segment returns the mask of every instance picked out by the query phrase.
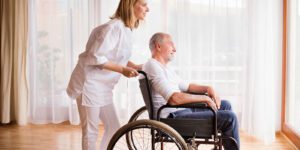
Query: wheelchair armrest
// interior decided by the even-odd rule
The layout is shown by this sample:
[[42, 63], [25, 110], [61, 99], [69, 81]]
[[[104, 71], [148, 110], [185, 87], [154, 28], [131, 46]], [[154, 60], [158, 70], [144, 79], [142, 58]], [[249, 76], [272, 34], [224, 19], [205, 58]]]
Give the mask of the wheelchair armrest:
[[160, 115], [162, 110], [166, 108], [193, 108], [204, 109], [208, 109], [212, 111], [214, 115], [215, 120], [216, 118], [217, 111], [215, 110], [211, 107], [205, 103], [203, 102], [197, 102], [195, 103], [189, 103], [178, 105], [173, 105], [167, 104], [162, 106], [158, 109], [157, 116], [157, 120], [160, 120]]
[[189, 103], [178, 105], [172, 105], [168, 104], [164, 105], [166, 109], [167, 108], [207, 108], [209, 107], [206, 103], [202, 102], [198, 102], [194, 103]]

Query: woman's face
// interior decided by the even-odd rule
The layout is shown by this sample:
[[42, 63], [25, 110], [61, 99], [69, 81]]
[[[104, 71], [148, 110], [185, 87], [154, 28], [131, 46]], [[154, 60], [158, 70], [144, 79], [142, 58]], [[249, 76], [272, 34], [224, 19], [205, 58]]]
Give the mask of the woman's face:
[[144, 20], [145, 17], [147, 12], [149, 12], [149, 9], [147, 5], [147, 1], [145, 0], [138, 0], [134, 6], [134, 14], [136, 18], [136, 19], [140, 20]]

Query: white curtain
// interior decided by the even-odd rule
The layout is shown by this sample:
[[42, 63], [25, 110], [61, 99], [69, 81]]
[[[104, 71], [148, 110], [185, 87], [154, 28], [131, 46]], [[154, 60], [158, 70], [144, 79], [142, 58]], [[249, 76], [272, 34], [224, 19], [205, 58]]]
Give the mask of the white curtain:
[[245, 93], [243, 103], [241, 127], [258, 138], [263, 139], [267, 144], [275, 140], [275, 131], [280, 129], [280, 118], [281, 108], [280, 104], [281, 98], [281, 69], [282, 27], [282, 1], [265, 0], [265, 1], [254, 0], [248, 2], [249, 8], [247, 26], [248, 30], [247, 45], [247, 53], [245, 83], [244, 89]]
[[99, 24], [102, 18], [100, 11], [104, 7], [101, 1], [95, 0], [30, 0], [29, 9], [29, 50], [28, 57], [30, 72], [29, 70], [30, 89], [29, 118], [30, 122], [39, 124], [50, 123], [58, 123], [69, 120], [71, 124], [79, 124], [79, 119], [76, 102], [68, 98], [65, 91], [71, 72], [76, 64], [78, 54], [83, 51], [90, 32], [95, 26]]
[[[280, 0], [162, 0], [148, 0], [150, 11], [147, 18], [135, 32], [135, 39], [132, 60], [137, 63], [144, 63], [150, 56], [148, 45], [149, 39], [153, 33], [161, 31], [171, 34], [177, 48], [177, 57], [171, 65], [184, 80], [214, 86], [222, 98], [230, 100], [240, 121], [241, 129], [267, 142], [274, 140], [275, 128], [279, 129], [280, 117], [280, 92], [281, 59], [280, 55], [281, 49], [281, 43], [282, 5]], [[65, 89], [72, 70], [76, 63], [78, 54], [83, 51], [90, 31], [95, 25], [106, 22], [113, 13], [119, 1], [91, 0], [87, 1], [81, 0], [41, 0], [37, 1], [31, 0], [32, 4], [31, 21], [31, 63], [31, 107], [30, 117], [32, 122], [39, 123], [51, 122], [55, 123], [67, 120], [74, 124], [79, 124], [76, 104], [65, 95]], [[121, 79], [115, 90], [114, 100], [118, 111], [120, 121], [125, 124], [133, 112], [143, 105], [142, 97], [139, 91], [137, 79]]]

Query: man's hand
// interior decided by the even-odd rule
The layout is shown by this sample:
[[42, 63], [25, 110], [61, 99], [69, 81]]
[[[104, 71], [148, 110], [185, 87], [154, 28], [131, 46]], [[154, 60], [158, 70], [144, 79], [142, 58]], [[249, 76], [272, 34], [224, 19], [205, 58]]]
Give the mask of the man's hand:
[[205, 103], [209, 106], [216, 111], [218, 110], [217, 107], [216, 103], [214, 101], [211, 97], [204, 95], [195, 95], [199, 97], [200, 97], [200, 98], [203, 102], [203, 99]]
[[130, 67], [124, 67], [123, 66], [122, 71], [121, 73], [125, 76], [129, 78], [132, 77], [136, 77], [138, 74], [138, 72], [134, 69]]
[[215, 103], [218, 109], [220, 109], [221, 103], [221, 101], [219, 97], [213, 89], [212, 87], [209, 87], [207, 91], [209, 97], [211, 97]]
[[216, 103], [211, 99], [210, 98], [206, 101], [207, 105], [208, 105], [213, 109], [216, 111], [218, 110], [217, 107]]
[[220, 109], [221, 103], [221, 98], [220, 100], [219, 96], [215, 96], [215, 98], [213, 98], [214, 102], [215, 102], [218, 109]]

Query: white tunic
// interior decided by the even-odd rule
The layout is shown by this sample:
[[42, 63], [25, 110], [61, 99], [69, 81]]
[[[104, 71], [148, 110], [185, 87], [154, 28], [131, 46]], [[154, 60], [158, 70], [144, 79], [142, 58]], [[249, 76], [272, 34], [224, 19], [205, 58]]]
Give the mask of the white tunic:
[[[157, 111], [161, 106], [166, 104], [170, 97], [176, 92], [184, 92], [188, 91], [189, 83], [186, 82], [181, 79], [171, 68], [163, 66], [161, 63], [154, 59], [151, 59], [145, 63], [142, 70], [146, 72], [148, 77], [150, 81], [152, 91], [151, 92], [153, 100], [154, 114], [156, 117]], [[167, 117], [169, 113], [174, 111], [177, 109], [169, 109], [162, 112], [161, 117]]]
[[82, 105], [92, 107], [98, 107], [106, 105], [112, 103], [113, 92], [112, 92], [114, 87], [121, 75], [122, 74], [107, 70], [101, 68], [101, 66], [108, 61], [124, 66], [126, 66], [131, 55], [132, 43], [132, 32], [130, 28], [126, 27], [122, 21], [118, 19], [113, 19], [107, 23], [97, 27], [93, 30], [90, 36], [86, 46], [86, 50], [79, 55], [79, 59], [77, 64], [75, 68], [72, 73], [67, 90], [68, 95], [73, 99], [77, 98], [82, 93]]

